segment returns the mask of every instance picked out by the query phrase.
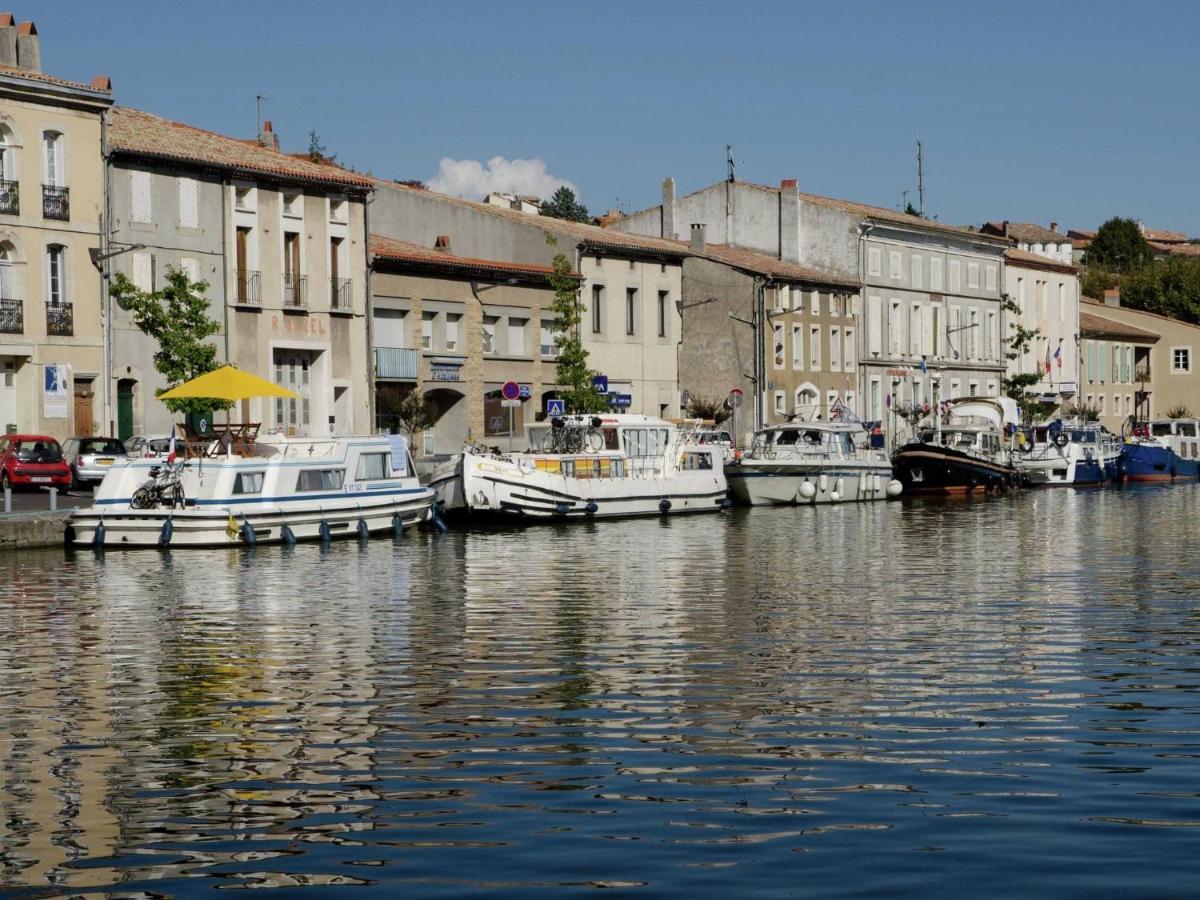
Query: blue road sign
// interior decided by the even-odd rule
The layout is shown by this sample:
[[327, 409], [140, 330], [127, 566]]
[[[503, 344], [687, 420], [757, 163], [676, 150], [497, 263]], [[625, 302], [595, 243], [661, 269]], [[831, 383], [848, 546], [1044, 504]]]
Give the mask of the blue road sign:
[[596, 375], [593, 379], [593, 385], [599, 393], [606, 394], [608, 393], [608, 379], [606, 375]]
[[520, 386], [520, 390], [519, 397], [523, 400], [531, 398], [531, 386], [523, 384]]
[[548, 399], [546, 406], [546, 412], [548, 416], [561, 416], [565, 415], [565, 401], [561, 399]]
[[615, 393], [610, 396], [611, 405], [617, 408], [626, 409], [632, 406], [632, 398], [631, 394]]

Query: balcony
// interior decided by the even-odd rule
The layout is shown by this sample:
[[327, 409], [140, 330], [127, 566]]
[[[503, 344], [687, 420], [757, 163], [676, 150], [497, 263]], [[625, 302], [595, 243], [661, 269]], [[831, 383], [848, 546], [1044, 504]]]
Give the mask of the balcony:
[[73, 305], [69, 303], [46, 304], [46, 314], [47, 334], [53, 336], [73, 336]]
[[4, 180], [0, 180], [0, 214], [13, 215], [19, 215], [19, 185], [17, 181]]
[[19, 334], [24, 333], [23, 312], [23, 303], [20, 299], [4, 298], [0, 300], [0, 333]]
[[376, 378], [414, 381], [418, 380], [420, 353], [416, 350], [404, 348], [396, 348], [376, 347], [375, 352], [375, 372]]
[[307, 310], [306, 283], [306, 275], [284, 274], [283, 279], [283, 305], [285, 310]]
[[330, 310], [338, 312], [352, 312], [351, 280], [349, 278], [331, 278]]
[[260, 272], [256, 270], [244, 270], [238, 269], [236, 273], [236, 293], [234, 302], [238, 305], [257, 306], [261, 305], [260, 290]]
[[43, 185], [43, 218], [65, 221], [69, 220], [69, 189], [65, 187]]

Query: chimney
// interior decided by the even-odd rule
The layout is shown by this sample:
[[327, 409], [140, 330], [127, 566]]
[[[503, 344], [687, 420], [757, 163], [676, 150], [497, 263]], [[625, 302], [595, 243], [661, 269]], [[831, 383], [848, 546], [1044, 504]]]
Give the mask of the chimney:
[[101, 76], [96, 76], [92, 79], [91, 86], [94, 90], [112, 92], [112, 80], [107, 76], [99, 75]]
[[1104, 290], [1103, 302], [1107, 306], [1120, 307], [1120, 288], [1113, 288]]
[[707, 248], [706, 235], [706, 225], [701, 223], [695, 223], [691, 225], [690, 246], [691, 250], [697, 253], [705, 253]]
[[676, 182], [671, 176], [663, 181], [662, 191], [661, 237], [669, 239], [678, 239], [678, 233], [676, 229]]
[[1058, 222], [1050, 222], [1050, 230], [1053, 232], [1058, 233]]
[[16, 68], [17, 64], [17, 30], [14, 17], [11, 13], [1, 13], [0, 18], [0, 65]]
[[259, 137], [259, 143], [266, 147], [270, 147], [277, 151], [280, 149], [280, 143], [278, 135], [274, 132], [271, 120], [265, 120], [263, 124], [263, 130]]
[[31, 72], [40, 73], [40, 44], [37, 30], [35, 24], [31, 21], [20, 23], [17, 27], [16, 49], [17, 63], [18, 68]]
[[779, 225], [778, 242], [780, 259], [789, 262], [800, 263], [800, 211], [798, 191], [798, 183], [796, 179], [785, 179], [780, 182], [779, 205]]
[[434, 249], [442, 253], [451, 254], [451, 239], [449, 235], [438, 235], [435, 240]]
[[1009, 220], [1003, 220], [1002, 225], [1002, 237], [1008, 237], [1009, 225]]

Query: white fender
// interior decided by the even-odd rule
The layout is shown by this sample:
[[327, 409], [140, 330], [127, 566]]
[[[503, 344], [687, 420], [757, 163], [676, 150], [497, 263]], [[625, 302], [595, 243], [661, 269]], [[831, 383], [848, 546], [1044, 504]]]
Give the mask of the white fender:
[[834, 500], [840, 500], [845, 494], [845, 482], [844, 478], [839, 477], [836, 482], [834, 493]]
[[816, 486], [811, 482], [806, 480], [799, 485], [798, 494], [802, 499], [810, 501], [816, 496], [817, 490]]
[[821, 493], [826, 493], [828, 490], [828, 476], [825, 474], [820, 474], [818, 478], [818, 486]]
[[882, 480], [879, 475], [872, 475], [872, 494], [877, 497], [883, 488]]
[[903, 487], [900, 481], [893, 479], [888, 482], [887, 489], [887, 496], [893, 498], [897, 497], [901, 494]]

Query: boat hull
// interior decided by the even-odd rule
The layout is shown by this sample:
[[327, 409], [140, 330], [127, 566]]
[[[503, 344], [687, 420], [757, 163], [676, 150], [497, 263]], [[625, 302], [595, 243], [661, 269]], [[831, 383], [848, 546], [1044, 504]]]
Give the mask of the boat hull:
[[1171, 447], [1137, 443], [1128, 443], [1123, 446], [1122, 463], [1126, 480], [1137, 482], [1167, 482], [1179, 479], [1200, 479], [1200, 460], [1181, 458]]
[[1085, 453], [1081, 455], [1067, 451], [1060, 451], [1056, 448], [1043, 454], [1023, 457], [1016, 464], [1024, 483], [1031, 486], [1062, 487], [1097, 485], [1119, 480], [1122, 476], [1121, 454], [1106, 452], [1099, 454]]
[[920, 495], [994, 493], [1001, 492], [1019, 483], [1019, 474], [1012, 467], [932, 444], [919, 444], [902, 447], [893, 454], [892, 463], [895, 475], [902, 485], [904, 494]]
[[883, 500], [900, 493], [901, 484], [893, 478], [891, 466], [840, 464], [835, 467], [743, 459], [726, 465], [725, 471], [731, 497], [738, 505], [810, 505]]

